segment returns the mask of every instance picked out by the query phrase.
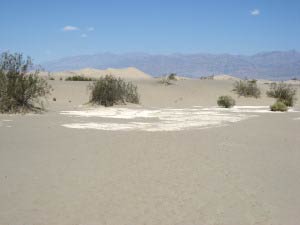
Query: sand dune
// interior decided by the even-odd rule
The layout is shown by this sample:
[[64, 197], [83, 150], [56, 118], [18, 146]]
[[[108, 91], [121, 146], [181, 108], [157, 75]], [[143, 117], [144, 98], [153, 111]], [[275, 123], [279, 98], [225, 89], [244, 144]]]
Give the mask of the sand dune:
[[217, 75], [213, 76], [213, 79], [216, 80], [235, 80], [233, 81], [237, 80], [241, 80], [238, 78], [230, 75], [222, 74], [221, 75]]
[[[272, 113], [267, 107], [275, 101], [264, 94], [269, 85], [259, 83], [263, 94], [260, 99], [238, 97], [231, 91], [234, 80], [203, 80], [197, 79], [179, 80], [168, 86], [162, 85], [155, 79], [133, 79], [141, 96], [141, 104], [116, 106], [110, 108], [86, 106], [89, 98], [88, 82], [70, 82], [57, 80], [49, 81], [54, 90], [46, 106], [48, 110], [42, 114], [11, 115], [0, 114], [0, 224], [56, 224], [67, 225], [82, 224], [91, 225], [102, 224], [113, 225], [136, 224], [159, 225], [189, 224], [226, 225], [247, 224], [245, 225], [298, 224], [300, 220], [300, 160], [300, 119], [300, 105], [298, 101], [295, 107], [286, 113]], [[236, 99], [237, 107], [228, 110], [216, 106], [216, 101], [219, 95], [232, 95]], [[81, 72], [98, 75], [98, 70], [86, 69]], [[300, 89], [297, 85], [298, 91], [297, 96], [300, 100]], [[114, 73], [119, 70], [107, 70]], [[64, 72], [70, 74], [75, 72]]]
[[[101, 70], [92, 68], [85, 68], [80, 70], [56, 72], [50, 73], [50, 75], [51, 76], [58, 79], [61, 77], [63, 78], [71, 76], [78, 75], [94, 78], [97, 78], [102, 77], [106, 75], [112, 75], [117, 77], [121, 77], [127, 79], [149, 79], [153, 78], [149, 75], [133, 67], [127, 67], [129, 68], [125, 68], [119, 69], [109, 68], [105, 70]], [[47, 72], [42, 72], [41, 75], [45, 76], [49, 75], [49, 73]]]

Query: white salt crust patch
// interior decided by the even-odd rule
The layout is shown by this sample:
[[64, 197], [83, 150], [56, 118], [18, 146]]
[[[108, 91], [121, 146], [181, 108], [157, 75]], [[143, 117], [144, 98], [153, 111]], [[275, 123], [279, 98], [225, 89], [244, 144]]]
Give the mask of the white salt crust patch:
[[[83, 129], [90, 129], [116, 131], [121, 130], [128, 131], [132, 130], [151, 131], [177, 131], [189, 129], [198, 129], [223, 126], [257, 116], [257, 114], [266, 113], [276, 113], [270, 111], [268, 106], [237, 106], [230, 109], [215, 107], [204, 108], [200, 106], [196, 106], [192, 108], [183, 108], [179, 109], [169, 108], [164, 108], [146, 109], [138, 108], [134, 109], [130, 108], [96, 108], [79, 111], [62, 111], [61, 114], [75, 117], [86, 118], [104, 118], [117, 119], [116, 122], [84, 122], [65, 124], [61, 125], [68, 128]], [[127, 120], [124, 122], [118, 122], [119, 119]]]
[[12, 126], [8, 125], [4, 125], [8, 122], [11, 122], [13, 120], [8, 120], [4, 119], [6, 120], [0, 120], [0, 127], [5, 127], [9, 128]]

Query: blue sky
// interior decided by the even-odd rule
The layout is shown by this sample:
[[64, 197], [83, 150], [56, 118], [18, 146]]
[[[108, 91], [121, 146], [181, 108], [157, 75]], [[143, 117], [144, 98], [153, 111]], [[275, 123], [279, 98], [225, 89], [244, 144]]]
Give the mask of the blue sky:
[[176, 53], [220, 53], [243, 54], [254, 54], [261, 51], [284, 50], [300, 50], [300, 0], [180, 0], [79, 0], [75, 1], [57, 0], [45, 1], [39, 0], [0, 0], [1, 5], [0, 22], [0, 51], [7, 50], [21, 52], [32, 57], [36, 63], [68, 56], [104, 52], [122, 53], [134, 52], [159, 53], [163, 54]]

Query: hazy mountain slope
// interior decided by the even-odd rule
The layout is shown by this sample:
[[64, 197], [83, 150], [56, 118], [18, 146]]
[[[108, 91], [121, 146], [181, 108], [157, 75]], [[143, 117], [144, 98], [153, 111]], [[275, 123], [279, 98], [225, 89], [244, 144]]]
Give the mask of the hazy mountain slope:
[[89, 67], [100, 69], [113, 68], [135, 67], [151, 75], [156, 76], [172, 72], [182, 75], [196, 77], [219, 74], [228, 74], [239, 77], [245, 77], [283, 79], [287, 79], [292, 77], [296, 77], [300, 78], [300, 53], [295, 51], [278, 51], [261, 53], [252, 56], [248, 56], [224, 54], [182, 54], [160, 55], [154, 55], [141, 53], [119, 54], [104, 53], [102, 54], [76, 56], [45, 63], [42, 65], [46, 70], [55, 71], [71, 70]]

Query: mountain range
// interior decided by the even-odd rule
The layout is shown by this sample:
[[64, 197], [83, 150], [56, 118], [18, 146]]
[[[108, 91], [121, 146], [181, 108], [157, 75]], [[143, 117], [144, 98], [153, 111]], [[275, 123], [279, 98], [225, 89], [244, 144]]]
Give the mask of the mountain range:
[[242, 55], [220, 54], [172, 54], [166, 55], [158, 54], [136, 53], [119, 54], [107, 53], [74, 56], [48, 62], [41, 64], [44, 69], [50, 72], [80, 69], [89, 67], [99, 69], [116, 68], [135, 67], [153, 76], [159, 76], [171, 73], [176, 73], [179, 75], [191, 77], [198, 77], [222, 74], [226, 74], [242, 78], [247, 77], [249, 78], [281, 80], [293, 78], [300, 78], [300, 52], [294, 50], [290, 51], [281, 51], [263, 52], [250, 56]]

